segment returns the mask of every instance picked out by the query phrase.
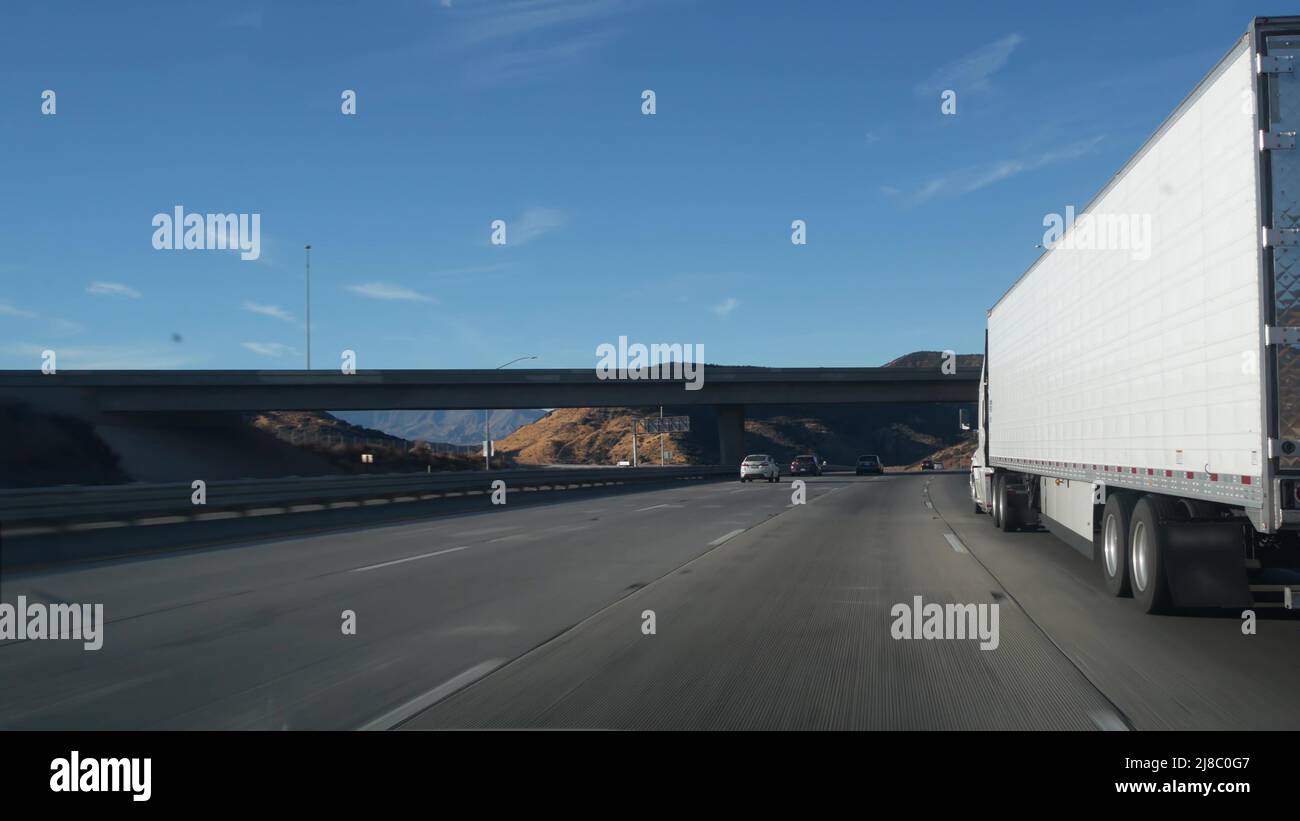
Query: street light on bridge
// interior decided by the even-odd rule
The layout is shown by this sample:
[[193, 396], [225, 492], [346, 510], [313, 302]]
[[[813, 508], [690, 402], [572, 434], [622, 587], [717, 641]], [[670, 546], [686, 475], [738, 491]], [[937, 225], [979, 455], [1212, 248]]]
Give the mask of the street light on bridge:
[[[490, 471], [491, 467], [492, 443], [489, 426], [490, 414], [490, 409], [484, 409], [484, 441], [483, 448], [485, 460], [485, 470]], [[498, 370], [520, 361], [531, 360], [537, 360], [539, 357], [535, 355], [528, 355], [513, 359], [501, 365], [497, 366]]]
[[306, 366], [307, 370], [311, 370], [311, 340], [310, 325], [311, 321], [310, 298], [310, 256], [311, 244], [306, 244], [305, 249], [306, 289], [306, 305], [305, 309], [306, 321]]

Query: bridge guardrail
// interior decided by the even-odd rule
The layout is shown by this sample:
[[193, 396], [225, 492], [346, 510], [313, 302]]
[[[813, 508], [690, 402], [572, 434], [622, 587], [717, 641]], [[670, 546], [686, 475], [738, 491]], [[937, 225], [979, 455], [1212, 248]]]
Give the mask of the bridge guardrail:
[[735, 473], [733, 468], [718, 466], [501, 470], [488, 473], [442, 474], [383, 474], [263, 479], [217, 480], [205, 483], [206, 505], [192, 504], [193, 489], [190, 483], [137, 483], [115, 486], [72, 486], [0, 490], [0, 523], [46, 524], [84, 522], [107, 517], [134, 518], [373, 499], [491, 489], [492, 481], [503, 480], [509, 489], [707, 478]]

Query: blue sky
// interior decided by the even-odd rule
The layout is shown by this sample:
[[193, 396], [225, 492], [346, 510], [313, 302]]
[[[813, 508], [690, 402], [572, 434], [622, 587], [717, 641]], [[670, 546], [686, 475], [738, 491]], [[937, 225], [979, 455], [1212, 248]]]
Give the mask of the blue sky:
[[[335, 367], [344, 348], [356, 351], [360, 369], [493, 367], [520, 355], [538, 355], [537, 367], [593, 367], [597, 344], [617, 341], [702, 344], [709, 363], [784, 366], [872, 366], [914, 349], [981, 350], [984, 312], [1037, 256], [1044, 214], [1087, 202], [1244, 31], [1252, 14], [1275, 12], [1237, 2], [949, 3], [567, 0], [264, 3], [15, 1], [0, 16], [0, 368], [39, 368], [42, 349], [56, 350], [60, 368], [298, 368], [304, 360], [303, 244], [312, 243], [313, 366]], [[189, 212], [260, 213], [261, 256], [249, 262], [229, 250], [154, 250], [152, 218], [180, 204]], [[488, 241], [494, 219], [507, 221], [507, 246]], [[807, 245], [789, 242], [794, 219], [807, 221]], [[342, 90], [357, 91], [357, 115], [340, 112]], [[942, 90], [957, 92], [957, 114], [941, 113]], [[40, 113], [45, 89], [56, 91], [57, 114]], [[644, 88], [656, 93], [655, 115], [640, 113]]]

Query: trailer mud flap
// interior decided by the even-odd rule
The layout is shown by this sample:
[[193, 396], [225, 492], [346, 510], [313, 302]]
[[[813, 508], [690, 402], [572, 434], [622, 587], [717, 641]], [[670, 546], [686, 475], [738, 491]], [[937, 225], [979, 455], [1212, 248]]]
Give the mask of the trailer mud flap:
[[1246, 550], [1242, 525], [1233, 523], [1179, 522], [1165, 521], [1163, 560], [1172, 600], [1176, 607], [1200, 607], [1247, 608], [1253, 604], [1244, 560]]

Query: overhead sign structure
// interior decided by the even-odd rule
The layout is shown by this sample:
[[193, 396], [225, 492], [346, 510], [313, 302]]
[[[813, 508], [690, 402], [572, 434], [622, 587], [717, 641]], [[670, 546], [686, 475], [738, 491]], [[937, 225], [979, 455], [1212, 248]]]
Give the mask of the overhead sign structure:
[[690, 432], [690, 416], [672, 416], [670, 417], [648, 417], [643, 422], [643, 433], [650, 434], [684, 432]]

